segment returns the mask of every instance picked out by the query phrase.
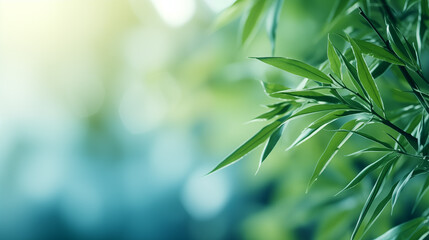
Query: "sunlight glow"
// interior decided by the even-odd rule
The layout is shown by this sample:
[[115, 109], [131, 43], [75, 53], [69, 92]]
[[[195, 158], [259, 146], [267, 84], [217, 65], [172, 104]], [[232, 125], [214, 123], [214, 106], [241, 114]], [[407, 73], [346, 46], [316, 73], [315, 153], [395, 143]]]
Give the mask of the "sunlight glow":
[[183, 25], [189, 21], [192, 17], [195, 11], [195, 0], [151, 0], [155, 8], [159, 14], [162, 19], [169, 25], [173, 27], [178, 27]]

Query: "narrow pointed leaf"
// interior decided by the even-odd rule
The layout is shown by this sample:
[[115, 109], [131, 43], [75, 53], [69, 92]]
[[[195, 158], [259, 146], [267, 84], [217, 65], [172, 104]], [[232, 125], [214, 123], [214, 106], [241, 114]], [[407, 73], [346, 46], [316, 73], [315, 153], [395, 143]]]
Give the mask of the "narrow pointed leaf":
[[391, 153], [388, 153], [366, 167], [360, 172], [356, 175], [356, 177], [339, 192], [335, 195], [337, 195], [355, 186], [364, 178], [370, 173], [372, 172], [390, 160], [392, 160]]
[[254, 1], [254, 5], [251, 8], [244, 24], [241, 41], [243, 45], [248, 39], [251, 35], [254, 30], [263, 11], [264, 6], [266, 1], [264, 0], [263, 1], [257, 0], [258, 1]]
[[407, 52], [404, 45], [400, 39], [400, 38], [396, 29], [391, 24], [387, 23], [387, 35], [391, 46], [393, 50], [396, 54], [399, 57], [404, 61], [410, 64], [411, 64], [411, 61], [410, 56], [408, 56]]
[[429, 189], [429, 176], [427, 176], [425, 181], [421, 188], [420, 189], [415, 202], [412, 212], [414, 212], [420, 202], [425, 194]]
[[288, 118], [283, 117], [266, 126], [263, 128], [251, 138], [242, 145], [227, 157], [211, 171], [210, 170], [209, 174], [229, 165], [235, 162], [240, 159], [252, 150], [260, 145], [268, 139], [275, 130], [283, 124]]
[[259, 57], [258, 60], [288, 72], [299, 76], [311, 79], [318, 82], [330, 84], [332, 81], [326, 74], [314, 67], [300, 61], [288, 58], [276, 57]]
[[[332, 159], [345, 142], [349, 139], [352, 134], [347, 132], [338, 132], [334, 134], [324, 152], [318, 161], [312, 176], [309, 183], [308, 188], [313, 184], [328, 165]], [[340, 129], [347, 130], [355, 130], [359, 128], [363, 123], [359, 122], [355, 119], [344, 124]]]
[[336, 52], [332, 43], [329, 36], [328, 37], [328, 41], [327, 54], [329, 61], [331, 70], [338, 76], [340, 77], [341, 75], [341, 64], [340, 59]]
[[380, 109], [384, 111], [384, 106], [381, 98], [380, 93], [370, 72], [366, 63], [358, 46], [354, 41], [354, 40], [349, 37], [349, 40], [351, 44], [353, 52], [355, 56], [357, 64], [357, 70], [359, 78], [360, 81], [363, 87], [368, 94], [371, 99]]
[[363, 40], [353, 39], [363, 53], [371, 56], [380, 60], [390, 63], [398, 65], [405, 65], [403, 61], [399, 58], [384, 48], [370, 42], [365, 41]]
[[335, 110], [350, 110], [350, 107], [346, 105], [340, 104], [318, 104], [316, 105], [312, 105], [303, 109], [299, 110], [292, 115], [292, 117], [297, 117], [303, 115], [320, 112], [324, 111]]
[[352, 234], [351, 239], [353, 240], [357, 233], [360, 227], [372, 204], [380, 190], [383, 182], [385, 178], [388, 173], [390, 168], [393, 163], [393, 161], [391, 161], [384, 165], [384, 166], [381, 172], [378, 177], [376, 182], [369, 195], [360, 214], [357, 222]]
[[284, 130], [285, 124], [283, 124], [272, 133], [272, 134], [269, 138], [261, 156], [257, 172], [258, 172], [261, 165], [265, 160], [274, 148], [278, 142]]
[[267, 27], [268, 33], [270, 40], [272, 52], [272, 55], [274, 55], [275, 49], [277, 27], [280, 14], [283, 2], [283, 0], [275, 0], [272, 6], [271, 13], [267, 21]]
[[416, 230], [422, 223], [427, 223], [428, 220], [422, 217], [418, 218], [416, 218], [409, 221], [396, 226], [374, 240], [396, 240], [409, 239], [409, 238]]
[[317, 101], [321, 101], [331, 103], [339, 103], [340, 101], [335, 97], [323, 94], [314, 90], [308, 89], [304, 90], [289, 90], [277, 92], [270, 94], [270, 96], [277, 98], [294, 100], [297, 98], [301, 98], [313, 100]]

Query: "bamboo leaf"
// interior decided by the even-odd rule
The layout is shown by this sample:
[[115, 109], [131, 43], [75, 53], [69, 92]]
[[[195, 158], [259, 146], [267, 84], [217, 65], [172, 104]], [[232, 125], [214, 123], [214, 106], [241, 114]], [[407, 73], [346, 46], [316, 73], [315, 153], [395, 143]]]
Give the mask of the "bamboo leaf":
[[244, 10], [244, 8], [246, 5], [246, 1], [242, 0], [236, 0], [231, 6], [222, 11], [215, 21], [212, 27], [215, 30], [220, 28], [224, 26], [238, 17], [240, 13]]
[[429, 176], [427, 176], [425, 181], [421, 188], [420, 189], [417, 195], [417, 196], [412, 212], [414, 212], [420, 202], [425, 194], [429, 189]]
[[411, 64], [411, 60], [410, 57], [407, 52], [404, 45], [400, 39], [398, 32], [393, 25], [390, 24], [386, 22], [387, 28], [387, 33], [388, 39], [393, 50], [399, 58], [400, 58], [404, 61], [409, 64]]
[[380, 190], [383, 182], [386, 177], [387, 173], [388, 175], [389, 170], [392, 165], [394, 161], [389, 161], [391, 162], [386, 163], [383, 168], [377, 179], [377, 180], [368, 197], [360, 214], [357, 222], [353, 231], [351, 238], [353, 240], [357, 233], [368, 211], [376, 197]]
[[256, 26], [263, 11], [266, 0], [256, 0], [251, 8], [244, 24], [241, 41], [243, 45], [246, 42], [251, 35]]
[[279, 119], [268, 125], [263, 128], [251, 138], [242, 145], [227, 157], [211, 171], [210, 170], [209, 174], [214, 172], [231, 164], [239, 160], [240, 159], [252, 150], [260, 145], [271, 136], [272, 133], [283, 124], [284, 124], [288, 117], [286, 116]]
[[277, 98], [283, 99], [296, 100], [296, 98], [300, 98], [309, 99], [317, 101], [321, 101], [329, 103], [340, 103], [340, 100], [339, 100], [335, 97], [323, 94], [312, 89], [306, 89], [302, 90], [289, 90], [277, 92], [270, 94], [270, 96]]
[[[352, 133], [344, 132], [338, 132], [334, 134], [324, 152], [318, 161], [314, 171], [307, 188], [307, 191], [325, 169], [332, 159], [337, 153], [342, 146], [350, 137]], [[363, 123], [356, 120], [352, 120], [344, 124], [340, 129], [347, 130], [355, 130], [359, 128]]]
[[[345, 186], [341, 191], [336, 194], [337, 195], [355, 186], [364, 178], [371, 172], [372, 172], [378, 168], [382, 165], [391, 160], [392, 160], [391, 155], [393, 153], [388, 153], [366, 167], [360, 172], [356, 175], [356, 177]], [[398, 158], [398, 156], [395, 156], [395, 158]]]
[[294, 113], [291, 117], [297, 117], [303, 115], [315, 113], [324, 111], [333, 110], [350, 110], [350, 107], [346, 105], [340, 104], [318, 104], [316, 105], [312, 105], [308, 107], [302, 109]]
[[273, 109], [270, 111], [260, 115], [254, 119], [269, 120], [275, 117], [276, 116], [281, 115], [285, 113], [290, 109], [291, 105], [286, 103], [285, 105], [284, 103], [282, 104], [277, 106]]
[[317, 82], [330, 84], [332, 81], [326, 74], [314, 67], [300, 61], [288, 58], [276, 57], [259, 57], [255, 58], [263, 62], [283, 70], [288, 72], [302, 77], [311, 79]]
[[329, 61], [331, 70], [338, 76], [340, 77], [341, 75], [341, 64], [340, 59], [335, 50], [333, 46], [329, 36], [328, 37], [328, 41], [327, 54]]
[[368, 67], [357, 44], [356, 44], [354, 40], [349, 37], [349, 40], [351, 44], [353, 52], [355, 56], [357, 64], [357, 70], [360, 82], [370, 98], [380, 109], [384, 111], [384, 106], [378, 89], [372, 76], [369, 71]]
[[267, 28], [272, 50], [272, 54], [273, 56], [275, 51], [276, 35], [278, 23], [279, 18], [283, 2], [283, 0], [275, 0], [272, 6], [271, 12], [269, 17], [267, 21]]
[[[280, 127], [275, 130], [269, 138], [261, 156], [257, 171], [258, 172], [261, 166], [261, 165], [265, 160], [274, 148], [278, 142], [284, 130], [285, 124], [282, 124]], [[290, 115], [289, 113], [288, 118]]]
[[418, 218], [416, 218], [409, 221], [401, 224], [391, 229], [379, 237], [374, 240], [396, 240], [409, 239], [409, 238], [416, 230], [423, 223], [427, 223], [428, 220], [422, 217]]
[[403, 61], [399, 58], [384, 48], [370, 42], [365, 41], [363, 40], [353, 39], [363, 53], [371, 56], [380, 60], [390, 63], [403, 66], [405, 65]]

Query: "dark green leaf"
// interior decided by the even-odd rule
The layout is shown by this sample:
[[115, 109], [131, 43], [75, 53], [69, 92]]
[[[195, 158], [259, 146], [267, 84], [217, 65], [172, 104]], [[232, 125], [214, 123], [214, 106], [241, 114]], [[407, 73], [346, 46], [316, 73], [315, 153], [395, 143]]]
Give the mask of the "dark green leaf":
[[[391, 155], [393, 153], [389, 153], [380, 158], [376, 161], [372, 163], [366, 167], [360, 172], [358, 173], [356, 177], [339, 192], [338, 191], [337, 195], [355, 186], [365, 177], [371, 172], [372, 172], [378, 168], [382, 165], [389, 161], [393, 159]], [[397, 158], [397, 156], [394, 157]]]
[[391, 229], [379, 237], [374, 240], [396, 240], [409, 239], [409, 238], [423, 222], [427, 224], [427, 219], [420, 217], [422, 218], [416, 218], [409, 221], [401, 224]]
[[261, 156], [257, 171], [259, 171], [261, 165], [265, 160], [274, 148], [278, 142], [283, 132], [285, 124], [283, 124], [273, 132], [268, 141], [265, 147]]
[[333, 82], [326, 74], [319, 70], [307, 64], [297, 60], [287, 58], [277, 57], [259, 57], [258, 60], [296, 75], [314, 80], [320, 82], [329, 84]]

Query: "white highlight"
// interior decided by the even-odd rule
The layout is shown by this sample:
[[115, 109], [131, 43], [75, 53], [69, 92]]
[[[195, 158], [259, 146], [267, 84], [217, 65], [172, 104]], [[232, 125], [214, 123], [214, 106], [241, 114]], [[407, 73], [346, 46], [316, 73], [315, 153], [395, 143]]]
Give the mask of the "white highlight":
[[195, 0], [151, 0], [155, 8], [158, 12], [162, 19], [169, 25], [173, 27], [178, 27], [186, 23], [191, 19], [194, 14], [195, 10]]

